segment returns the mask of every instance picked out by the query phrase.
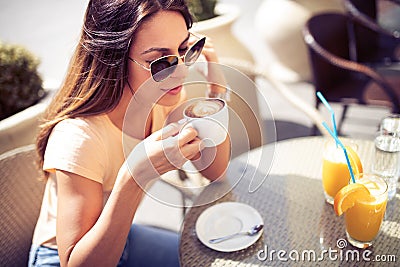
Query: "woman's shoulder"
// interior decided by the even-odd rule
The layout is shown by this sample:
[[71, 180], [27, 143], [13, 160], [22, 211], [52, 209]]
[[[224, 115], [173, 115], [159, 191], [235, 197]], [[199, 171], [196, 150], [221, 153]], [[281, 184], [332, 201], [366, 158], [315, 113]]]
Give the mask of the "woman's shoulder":
[[50, 148], [55, 151], [59, 151], [60, 150], [73, 153], [76, 151], [96, 151], [98, 152], [106, 150], [105, 144], [108, 136], [104, 128], [106, 121], [102, 116], [92, 116], [90, 117], [84, 117], [68, 118], [63, 120], [56, 124], [49, 138], [46, 151]]
[[72, 134], [75, 133], [99, 134], [103, 134], [108, 124], [106, 115], [101, 115], [97, 116], [83, 117], [69, 118], [65, 119], [57, 123], [54, 129], [56, 131], [68, 132]]
[[106, 115], [99, 115], [101, 116], [82, 117], [70, 118], [60, 121], [54, 128], [50, 136], [50, 140], [56, 140], [58, 143], [63, 140], [66, 142], [80, 146], [96, 146], [100, 148], [105, 146], [105, 144], [108, 144], [108, 140], [114, 138], [115, 134], [114, 134]]
[[51, 171], [57, 169], [72, 172], [99, 182], [103, 183], [103, 178], [107, 168], [109, 160], [107, 150], [108, 148], [105, 143], [107, 137], [102, 129], [104, 119], [96, 116], [85, 118], [79, 117], [66, 119], [58, 123], [53, 130], [49, 138], [46, 148], [43, 168]]
[[60, 128], [76, 127], [81, 128], [88, 128], [95, 127], [97, 128], [103, 126], [106, 121], [106, 115], [98, 115], [98, 116], [78, 117], [65, 119], [59, 122], [55, 127]]

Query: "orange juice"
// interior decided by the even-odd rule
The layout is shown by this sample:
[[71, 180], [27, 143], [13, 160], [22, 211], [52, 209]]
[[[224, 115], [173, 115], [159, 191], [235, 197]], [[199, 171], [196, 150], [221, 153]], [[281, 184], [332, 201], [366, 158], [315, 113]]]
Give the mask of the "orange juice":
[[[327, 195], [333, 198], [340, 189], [348, 184], [350, 179], [350, 174], [346, 162], [336, 161], [332, 158], [324, 158], [322, 168], [322, 181], [324, 190]], [[343, 153], [343, 151], [340, 152]]]
[[[323, 156], [322, 169], [322, 180], [325, 196], [328, 203], [333, 204], [333, 199], [339, 190], [345, 186], [349, 183], [351, 177], [343, 150], [340, 146], [336, 146], [335, 141], [330, 141], [325, 144]], [[361, 163], [354, 149], [357, 147], [353, 144], [348, 144], [344, 143], [353, 168], [353, 173], [356, 174], [362, 172], [362, 168]]]
[[388, 196], [387, 193], [387, 185], [383, 179], [375, 175], [365, 175], [361, 179], [357, 180], [357, 183], [365, 184], [371, 194], [366, 197], [356, 200], [353, 207], [349, 208], [345, 213], [346, 233], [350, 242], [351, 243], [356, 246], [362, 248], [368, 247], [373, 239], [377, 236], [385, 213]]

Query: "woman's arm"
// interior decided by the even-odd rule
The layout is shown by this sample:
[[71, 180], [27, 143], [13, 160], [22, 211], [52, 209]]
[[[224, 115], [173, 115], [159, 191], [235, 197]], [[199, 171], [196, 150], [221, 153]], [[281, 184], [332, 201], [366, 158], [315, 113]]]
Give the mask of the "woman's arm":
[[[205, 75], [207, 80], [209, 82], [208, 97], [220, 97], [227, 94], [227, 82], [225, 76], [219, 63], [218, 57], [211, 38], [207, 37], [205, 45], [202, 51], [202, 53], [208, 63], [207, 72]], [[224, 100], [229, 100], [228, 98]]]
[[[204, 148], [201, 153], [201, 157], [199, 161], [194, 161], [193, 163], [203, 176], [213, 181], [219, 178], [222, 178], [226, 171], [229, 162], [231, 150], [231, 143], [228, 135], [226, 140], [221, 144], [215, 147], [208, 148]], [[202, 53], [209, 64], [206, 78], [209, 83], [209, 88], [208, 97], [220, 97], [227, 94], [227, 82], [220, 65], [218, 63], [218, 57], [211, 39], [207, 37], [205, 45], [202, 51]]]
[[81, 176], [67, 172], [59, 171], [56, 172], [57, 179], [58, 199], [57, 230], [57, 241], [60, 260], [62, 266], [116, 266], [121, 256], [132, 221], [133, 217], [142, 197], [143, 192], [130, 176], [128, 171], [121, 168], [114, 187], [107, 203], [103, 210], [103, 196], [102, 185], [96, 182]]
[[121, 256], [134, 215], [143, 195], [142, 188], [146, 187], [149, 182], [163, 174], [180, 166], [188, 159], [196, 157], [200, 151], [200, 141], [196, 139], [196, 133], [192, 128], [179, 132], [178, 124], [171, 124], [154, 133], [137, 145], [128, 156], [119, 171], [112, 191], [106, 204], [103, 209], [103, 193], [101, 184], [76, 174], [63, 171], [56, 171], [58, 196], [57, 233], [57, 241], [60, 259], [62, 266], [116, 266]]
[[201, 153], [201, 157], [197, 160], [193, 161], [193, 165], [199, 170], [203, 176], [212, 181], [223, 178], [228, 166], [231, 152], [229, 134], [225, 141], [219, 145], [215, 147], [207, 147], [203, 149]]

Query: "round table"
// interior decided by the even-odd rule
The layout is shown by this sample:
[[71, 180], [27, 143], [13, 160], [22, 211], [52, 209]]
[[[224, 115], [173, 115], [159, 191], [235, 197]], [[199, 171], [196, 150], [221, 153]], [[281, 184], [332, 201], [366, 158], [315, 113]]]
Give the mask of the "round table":
[[[394, 199], [388, 203], [386, 215], [379, 235], [368, 251], [357, 249], [346, 242], [344, 218], [335, 215], [332, 206], [324, 201], [321, 177], [322, 151], [325, 140], [323, 137], [306, 137], [287, 140], [273, 144], [269, 144], [251, 151], [236, 158], [230, 164], [226, 180], [212, 183], [205, 188], [185, 217], [180, 240], [180, 260], [182, 266], [261, 266], [270, 265], [274, 266], [285, 265], [343, 265], [372, 266], [380, 264], [373, 260], [385, 258], [389, 265], [395, 265], [394, 260], [400, 261], [400, 198], [398, 192]], [[200, 242], [196, 234], [196, 221], [205, 209], [215, 204], [228, 201], [240, 202], [250, 205], [260, 213], [265, 224], [263, 236], [248, 248], [229, 253], [212, 250]], [[353, 140], [358, 146], [358, 152], [366, 171], [372, 160], [374, 143], [367, 140]], [[262, 161], [269, 156], [274, 159], [271, 168]], [[264, 181], [254, 190], [249, 190], [253, 181]], [[278, 258], [278, 251], [283, 254]]]

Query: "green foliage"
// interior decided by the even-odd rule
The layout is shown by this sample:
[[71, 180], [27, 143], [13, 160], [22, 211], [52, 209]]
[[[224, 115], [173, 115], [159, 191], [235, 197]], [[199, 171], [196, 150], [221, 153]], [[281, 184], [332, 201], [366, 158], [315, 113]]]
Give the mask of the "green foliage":
[[215, 7], [217, 2], [217, 0], [188, 0], [187, 2], [189, 9], [194, 16], [195, 16], [196, 20], [200, 21], [212, 18], [216, 16], [214, 12]]
[[42, 80], [37, 69], [40, 61], [31, 53], [23, 47], [16, 45], [7, 44], [0, 42], [0, 120], [10, 116], [28, 107], [37, 103], [45, 94], [42, 84]]

